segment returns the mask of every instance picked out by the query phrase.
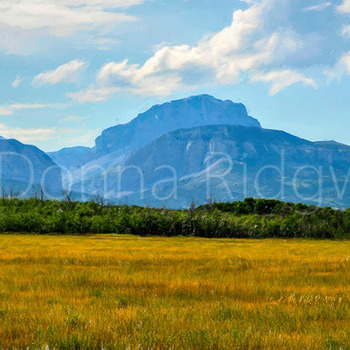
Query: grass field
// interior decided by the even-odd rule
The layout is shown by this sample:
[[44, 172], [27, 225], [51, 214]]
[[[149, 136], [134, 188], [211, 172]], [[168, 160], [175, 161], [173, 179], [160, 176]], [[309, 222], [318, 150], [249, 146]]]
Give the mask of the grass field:
[[185, 238], [143, 238], [128, 236], [99, 235], [91, 236], [60, 236], [0, 235], [0, 348], [89, 349], [266, 349], [350, 349], [350, 241], [270, 240], [244, 240]]

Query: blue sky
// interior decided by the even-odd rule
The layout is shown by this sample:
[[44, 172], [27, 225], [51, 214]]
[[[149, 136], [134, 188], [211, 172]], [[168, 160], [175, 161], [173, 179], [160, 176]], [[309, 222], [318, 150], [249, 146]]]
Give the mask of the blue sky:
[[264, 127], [283, 130], [311, 140], [336, 140], [350, 145], [350, 0], [329, 1], [281, 0], [96, 0], [2, 0], [0, 4], [0, 135], [36, 145], [46, 151], [58, 150], [63, 147], [80, 145], [93, 146], [95, 137], [105, 128], [128, 121], [154, 104], [195, 94], [208, 93], [220, 98], [244, 103], [250, 114], [258, 119]]

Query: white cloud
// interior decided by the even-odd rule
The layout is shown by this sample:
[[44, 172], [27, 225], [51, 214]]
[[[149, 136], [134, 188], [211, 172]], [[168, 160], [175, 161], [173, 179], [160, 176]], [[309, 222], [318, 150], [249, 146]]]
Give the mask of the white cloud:
[[87, 40], [86, 44], [89, 46], [93, 46], [99, 50], [103, 51], [110, 50], [116, 46], [120, 43], [119, 41], [113, 38], [105, 37], [96, 37], [98, 38], [94, 38]]
[[320, 11], [325, 9], [333, 5], [331, 2], [324, 2], [326, 3], [321, 3], [316, 5], [312, 5], [305, 8], [304, 7], [304, 11]]
[[66, 6], [76, 7], [79, 6], [93, 6], [112, 9], [111, 8], [117, 9], [115, 8], [128, 8], [137, 5], [141, 4], [146, 1], [144, 0], [61, 0], [60, 3]]
[[62, 119], [62, 122], [76, 123], [80, 123], [89, 118], [88, 116], [75, 116], [69, 115], [71, 116], [68, 116]]
[[3, 106], [0, 106], [0, 116], [9, 115], [13, 114], [13, 110], [11, 108]]
[[24, 30], [47, 29], [49, 33], [55, 36], [64, 36], [69, 35], [78, 30], [84, 30], [99, 26], [106, 26], [121, 21], [130, 21], [135, 19], [125, 14], [116, 12], [106, 11], [106, 9], [113, 8], [130, 7], [144, 1], [99, 1], [84, 0], [78, 1], [71, 0], [67, 1], [47, 0], [2, 0], [0, 3], [0, 23], [5, 25], [17, 27]]
[[11, 127], [3, 123], [0, 123], [0, 135], [5, 138], [10, 139], [15, 139], [23, 143], [28, 143], [38, 145], [46, 145], [48, 141], [60, 145], [59, 147], [78, 145], [91, 145], [100, 132], [98, 129], [55, 127], [51, 128], [29, 128]]
[[[248, 9], [234, 11], [232, 24], [216, 34], [205, 37], [193, 46], [188, 45], [166, 46], [160, 48], [143, 65], [132, 64], [127, 60], [120, 62], [111, 62], [102, 67], [97, 77], [98, 90], [109, 88], [116, 88], [137, 94], [159, 96], [163, 97], [179, 90], [194, 88], [198, 85], [212, 84], [227, 85], [240, 83], [247, 75], [251, 76], [263, 69], [275, 70], [290, 56], [302, 51], [305, 45], [303, 36], [299, 35], [285, 23], [285, 18], [289, 4], [289, 0], [264, 0], [256, 4], [251, 5]], [[299, 81], [310, 84], [306, 78]], [[104, 100], [113, 95], [105, 95]], [[75, 97], [80, 96], [80, 91]]]
[[22, 53], [24, 47], [29, 48], [33, 44], [31, 39], [37, 39], [49, 35], [57, 37], [71, 36], [78, 31], [99, 31], [108, 32], [118, 23], [131, 21], [135, 21], [136, 18], [125, 13], [125, 9], [142, 3], [147, 0], [40, 0], [0, 0], [0, 48], [4, 49], [10, 52]]
[[22, 80], [21, 76], [19, 75], [17, 75], [15, 79], [12, 83], [12, 87], [15, 89], [21, 84]]
[[283, 89], [297, 83], [301, 83], [312, 86], [316, 90], [317, 86], [313, 79], [308, 78], [301, 74], [297, 72], [289, 70], [282, 70], [280, 71], [272, 71], [265, 74], [258, 73], [253, 76], [251, 80], [253, 82], [262, 82], [271, 83], [270, 95], [274, 95]]
[[17, 103], [9, 105], [10, 108], [13, 109], [19, 110], [26, 109], [39, 109], [52, 107], [52, 105], [48, 104], [26, 104]]
[[12, 115], [16, 110], [35, 109], [40, 109], [53, 107], [53, 105], [47, 104], [26, 104], [16, 103], [6, 106], [0, 106], [0, 115]]
[[98, 129], [91, 129], [78, 127], [76, 128], [71, 128], [61, 127], [56, 129], [56, 134], [55, 136], [57, 140], [61, 140], [61, 144], [60, 147], [81, 146], [91, 146], [94, 142], [96, 138], [102, 131]]
[[337, 7], [338, 11], [342, 13], [350, 13], [350, 0], [343, 0], [343, 1], [341, 5]]
[[67, 93], [66, 95], [67, 97], [72, 99], [79, 103], [98, 102], [102, 102], [107, 100], [116, 93], [121, 91], [122, 90], [118, 87], [109, 87], [97, 88], [92, 85], [90, 87], [85, 90], [83, 90], [73, 93]]
[[69, 62], [60, 66], [54, 70], [49, 71], [41, 73], [35, 77], [32, 83], [34, 85], [40, 85], [49, 84], [54, 85], [60, 82], [73, 82], [77, 80], [79, 73], [86, 69], [87, 65], [84, 60], [73, 60]]
[[350, 38], [350, 25], [346, 25], [348, 26], [344, 26], [342, 32], [343, 37], [348, 38]]
[[15, 127], [17, 128], [9, 128], [6, 124], [0, 123], [0, 135], [8, 139], [12, 139], [13, 138], [25, 143], [29, 142], [38, 141], [46, 141], [50, 139], [55, 133], [55, 129], [45, 128], [30, 128], [26, 129]]
[[332, 80], [336, 79], [339, 80], [344, 74], [350, 75], [350, 51], [349, 51], [343, 55], [332, 68], [325, 71], [324, 73]]

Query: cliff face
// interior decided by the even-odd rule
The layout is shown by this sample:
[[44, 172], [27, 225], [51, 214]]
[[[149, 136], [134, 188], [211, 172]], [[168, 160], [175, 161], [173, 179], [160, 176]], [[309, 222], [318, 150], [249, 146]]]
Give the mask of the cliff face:
[[[205, 203], [209, 196], [219, 201], [240, 200], [247, 196], [277, 198], [286, 201], [302, 202], [339, 207], [350, 207], [350, 197], [349, 173], [350, 165], [350, 147], [333, 141], [325, 142], [311, 142], [280, 131], [263, 129], [257, 120], [249, 116], [244, 106], [230, 101], [222, 101], [206, 95], [192, 97], [155, 106], [140, 115], [127, 124], [115, 126], [104, 131], [96, 140], [96, 148], [74, 148], [62, 150], [51, 155], [57, 162], [73, 171], [72, 192], [104, 197], [115, 203], [121, 203], [162, 206], [181, 207], [188, 206], [193, 199], [199, 203]], [[177, 197], [169, 196], [174, 187], [174, 178], [176, 174]]]
[[[188, 129], [182, 129], [165, 134], [134, 152], [122, 162], [122, 166], [126, 171], [122, 172], [117, 166], [102, 176], [89, 177], [86, 183], [90, 191], [98, 190], [107, 194], [108, 198], [113, 201], [134, 204], [179, 207], [187, 207], [193, 199], [199, 203], [205, 203], [209, 196], [219, 201], [240, 200], [247, 196], [260, 197], [275, 197], [285, 201], [303, 202], [343, 207], [350, 206], [350, 188], [345, 186], [345, 191], [340, 195], [347, 178], [350, 167], [350, 147], [342, 145], [325, 145], [311, 142], [280, 131], [251, 127], [224, 125], [211, 125]], [[177, 196], [168, 196], [176, 186]], [[323, 187], [320, 192], [320, 182]], [[165, 200], [159, 199], [169, 197]]]
[[234, 103], [231, 101], [222, 101], [208, 95], [200, 95], [155, 106], [146, 112], [138, 115], [137, 117], [127, 124], [115, 126], [104, 131], [101, 136], [96, 139], [96, 153], [101, 155], [122, 150], [126, 152], [132, 151], [144, 146], [149, 142], [168, 132], [183, 128], [191, 128], [199, 126], [220, 124], [250, 126], [260, 127], [260, 123], [255, 119], [249, 116], [244, 105]]

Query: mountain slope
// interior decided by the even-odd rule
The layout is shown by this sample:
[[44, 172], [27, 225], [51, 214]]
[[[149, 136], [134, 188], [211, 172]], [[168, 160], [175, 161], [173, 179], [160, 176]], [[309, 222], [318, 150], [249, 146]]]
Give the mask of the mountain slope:
[[96, 139], [96, 154], [101, 155], [122, 150], [125, 152], [129, 152], [144, 146], [149, 142], [165, 133], [182, 128], [190, 128], [198, 126], [220, 124], [251, 126], [260, 127], [259, 121], [249, 116], [244, 105], [234, 103], [231, 101], [223, 101], [208, 95], [201, 95], [154, 106], [146, 112], [140, 114], [130, 122], [126, 124], [113, 127], [103, 131], [102, 135]]
[[49, 194], [58, 193], [63, 191], [62, 184], [61, 170], [48, 155], [36, 147], [30, 145], [26, 145], [16, 140], [10, 139], [0, 139], [0, 152], [1, 176], [3, 191], [8, 194], [11, 192], [18, 195], [24, 194], [25, 191], [27, 195], [32, 195], [41, 188], [46, 189]]
[[48, 154], [53, 160], [57, 164], [66, 170], [74, 171], [78, 168], [94, 159], [95, 155], [95, 150], [92, 148], [79, 146], [77, 147], [64, 148], [58, 151], [54, 152], [49, 152]]
[[[72, 172], [71, 176], [65, 178], [73, 181], [74, 188], [82, 188], [93, 194], [101, 189], [94, 184], [96, 178], [103, 177], [108, 173], [113, 172], [115, 167], [119, 165], [133, 152], [155, 139], [168, 132], [174, 131], [180, 128], [189, 128], [206, 125], [214, 125], [219, 124], [252, 126], [261, 128], [260, 123], [255, 119], [249, 116], [244, 105], [230, 101], [223, 101], [208, 95], [199, 95], [154, 106], [146, 112], [140, 114], [129, 123], [115, 126], [104, 131], [96, 140], [96, 145], [94, 149], [86, 150], [89, 155], [94, 154], [92, 158], [78, 157], [75, 148], [69, 149], [51, 154], [58, 163]], [[87, 175], [83, 170], [89, 169]], [[85, 168], [81, 169], [82, 164]]]
[[[350, 147], [333, 141], [323, 142], [311, 142], [280, 131], [263, 129], [257, 120], [248, 116], [246, 109], [242, 104], [219, 100], [207, 95], [200, 95], [152, 107], [149, 111], [141, 114], [129, 123], [107, 129], [96, 140], [96, 147], [92, 149], [78, 149], [66, 150], [54, 155], [60, 164], [66, 163], [72, 171], [72, 190], [77, 193], [102, 196], [112, 201], [133, 204], [150, 204], [158, 206], [166, 205], [174, 207], [188, 206], [193, 199], [200, 203], [205, 203], [210, 196], [220, 201], [239, 200], [247, 196], [260, 197], [272, 197], [285, 200], [343, 207], [350, 206]], [[177, 196], [170, 196], [175, 185], [177, 190]], [[72, 158], [78, 163], [71, 164]], [[172, 180], [175, 175], [176, 181]]]
[[[216, 125], [179, 130], [164, 135], [132, 154], [125, 162], [125, 166], [130, 168], [122, 174], [121, 186], [119, 186], [119, 174], [117, 170], [106, 177], [109, 196], [130, 203], [161, 205], [166, 204], [173, 207], [188, 206], [193, 199], [202, 204], [210, 197], [221, 201], [241, 199], [245, 196], [264, 197], [274, 197], [285, 200], [345, 207], [350, 205], [350, 186], [345, 187], [344, 195], [339, 195], [337, 188], [341, 190], [345, 184], [350, 166], [350, 148], [342, 145], [331, 149], [280, 131], [238, 126]], [[174, 188], [173, 174], [175, 170], [177, 178], [178, 199], [171, 197], [163, 201], [155, 199], [154, 192], [160, 199], [168, 196]], [[144, 191], [140, 193], [140, 173], [143, 173]], [[322, 181], [322, 191], [319, 191], [319, 181]], [[283, 182], [283, 191], [280, 189]], [[164, 182], [154, 187], [159, 182]]]

